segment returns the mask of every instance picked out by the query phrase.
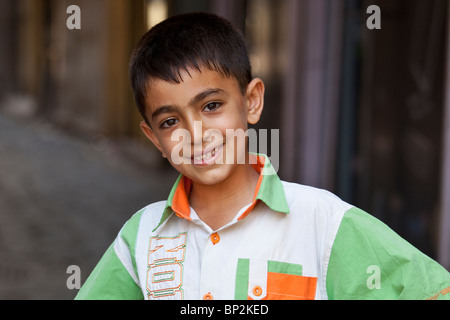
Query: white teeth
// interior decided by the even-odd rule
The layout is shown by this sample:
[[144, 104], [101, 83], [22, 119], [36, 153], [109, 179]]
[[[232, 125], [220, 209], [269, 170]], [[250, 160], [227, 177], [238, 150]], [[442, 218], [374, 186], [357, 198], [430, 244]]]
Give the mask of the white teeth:
[[213, 149], [213, 150], [205, 154], [202, 155], [204, 156], [197, 156], [193, 158], [198, 161], [202, 161], [203, 159], [203, 161], [211, 159], [216, 154], [217, 150], [218, 149]]

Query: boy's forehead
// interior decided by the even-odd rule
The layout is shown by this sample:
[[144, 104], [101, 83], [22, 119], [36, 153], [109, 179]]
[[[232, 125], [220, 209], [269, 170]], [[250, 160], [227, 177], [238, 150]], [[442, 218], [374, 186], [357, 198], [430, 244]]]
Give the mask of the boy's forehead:
[[180, 71], [180, 75], [182, 80], [178, 83], [172, 81], [168, 81], [158, 78], [152, 78], [147, 82], [146, 99], [146, 107], [152, 109], [164, 105], [181, 105], [191, 100], [203, 92], [214, 90], [214, 93], [219, 93], [231, 95], [241, 94], [237, 80], [232, 77], [228, 77], [218, 72], [204, 68], [200, 71], [193, 69]]

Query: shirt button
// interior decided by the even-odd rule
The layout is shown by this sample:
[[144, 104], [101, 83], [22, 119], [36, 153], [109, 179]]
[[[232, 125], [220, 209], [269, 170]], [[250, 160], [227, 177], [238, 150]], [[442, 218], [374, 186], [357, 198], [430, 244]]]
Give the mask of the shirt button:
[[203, 300], [213, 300], [213, 297], [211, 293], [209, 292], [203, 296]]
[[255, 296], [257, 297], [261, 296], [263, 291], [261, 287], [259, 286], [255, 286], [252, 291]]
[[211, 240], [214, 246], [215, 245], [218, 243], [219, 243], [220, 239], [220, 236], [216, 233], [215, 233], [211, 235]]

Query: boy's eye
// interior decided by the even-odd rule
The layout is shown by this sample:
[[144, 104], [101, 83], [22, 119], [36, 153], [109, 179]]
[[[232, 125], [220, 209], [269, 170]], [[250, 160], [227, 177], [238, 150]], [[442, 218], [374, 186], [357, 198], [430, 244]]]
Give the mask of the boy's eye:
[[214, 103], [210, 103], [205, 106], [203, 110], [207, 112], [211, 112], [217, 110], [221, 105], [221, 103], [213, 102]]
[[177, 124], [178, 122], [178, 120], [176, 119], [169, 119], [165, 121], [159, 126], [162, 128], [169, 128]]

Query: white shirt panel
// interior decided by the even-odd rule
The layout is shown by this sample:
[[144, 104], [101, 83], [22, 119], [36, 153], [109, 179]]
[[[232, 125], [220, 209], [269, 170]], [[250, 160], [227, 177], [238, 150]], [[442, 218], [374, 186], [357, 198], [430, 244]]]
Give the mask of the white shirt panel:
[[[157, 230], [153, 231], [160, 221], [165, 202], [156, 203], [148, 207], [142, 216], [137, 238], [136, 255], [139, 282], [146, 298], [166, 298], [201, 299], [208, 293], [215, 299], [234, 299], [235, 295], [236, 267], [239, 259], [249, 259], [251, 263], [249, 282], [259, 282], [265, 288], [264, 278], [261, 274], [267, 266], [266, 261], [275, 261], [302, 265], [302, 277], [317, 277], [316, 299], [326, 299], [326, 269], [332, 244], [343, 215], [351, 206], [347, 204], [328, 192], [300, 185], [283, 182], [283, 187], [290, 210], [289, 214], [274, 212], [261, 201], [246, 218], [240, 221], [236, 219], [218, 231], [220, 241], [214, 244], [210, 237], [214, 232], [207, 226], [192, 212], [192, 221], [185, 220], [173, 214]], [[153, 281], [153, 285], [148, 284]]]

